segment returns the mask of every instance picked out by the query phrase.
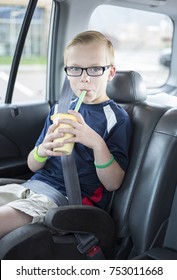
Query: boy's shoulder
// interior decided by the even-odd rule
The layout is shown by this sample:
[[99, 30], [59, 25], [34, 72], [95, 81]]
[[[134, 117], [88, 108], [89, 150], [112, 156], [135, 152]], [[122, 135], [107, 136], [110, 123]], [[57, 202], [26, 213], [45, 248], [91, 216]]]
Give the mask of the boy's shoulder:
[[117, 116], [122, 117], [128, 117], [129, 119], [129, 114], [127, 112], [121, 105], [117, 104], [114, 100], [110, 99], [108, 105]]

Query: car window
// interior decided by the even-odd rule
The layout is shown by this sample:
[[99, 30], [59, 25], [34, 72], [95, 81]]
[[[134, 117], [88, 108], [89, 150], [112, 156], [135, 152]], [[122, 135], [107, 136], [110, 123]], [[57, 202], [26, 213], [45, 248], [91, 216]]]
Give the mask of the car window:
[[[48, 0], [46, 1], [39, 1], [34, 13], [25, 43], [19, 67], [13, 94], [12, 103], [31, 102], [38, 102], [46, 99], [45, 91], [46, 77], [47, 42], [49, 26], [49, 18], [52, 0]], [[17, 42], [18, 37], [26, 11], [28, 1], [20, 1], [20, 4], [13, 5], [8, 4], [4, 5], [0, 5], [0, 38], [3, 38], [0, 41], [0, 89], [1, 87], [0, 96], [0, 104], [4, 103], [10, 71], [12, 60]], [[14, 3], [14, 1], [8, 1], [8, 3], [12, 2]]]
[[171, 50], [173, 31], [173, 25], [171, 19], [165, 15], [133, 9], [126, 8], [107, 5], [100, 5], [93, 12], [89, 22], [89, 29], [95, 29], [102, 32], [108, 36], [114, 45], [116, 58], [116, 64], [117, 70], [135, 70], [141, 74], [148, 88], [149, 87], [160, 87], [165, 83], [169, 75]]

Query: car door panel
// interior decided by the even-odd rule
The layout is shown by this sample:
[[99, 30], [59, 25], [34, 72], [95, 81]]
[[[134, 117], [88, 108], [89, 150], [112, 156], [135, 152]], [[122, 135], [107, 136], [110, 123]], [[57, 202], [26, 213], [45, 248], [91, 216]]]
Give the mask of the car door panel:
[[0, 145], [0, 177], [8, 177], [23, 178], [27, 176], [30, 172], [27, 166], [27, 158], [28, 154], [33, 147], [39, 135], [44, 123], [46, 117], [50, 108], [49, 103], [45, 102], [40, 104], [19, 105], [4, 105], [0, 107]]

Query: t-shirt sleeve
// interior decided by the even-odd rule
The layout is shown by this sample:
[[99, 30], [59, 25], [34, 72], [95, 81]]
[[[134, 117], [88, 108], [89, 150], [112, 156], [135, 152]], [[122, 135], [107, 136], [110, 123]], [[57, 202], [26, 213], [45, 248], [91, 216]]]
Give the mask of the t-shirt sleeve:
[[131, 139], [132, 131], [132, 124], [130, 119], [127, 115], [127, 117], [120, 118], [110, 132], [108, 136], [107, 143], [108, 147], [110, 151], [114, 156], [115, 159], [119, 164], [124, 171], [126, 171], [129, 161], [129, 147]]

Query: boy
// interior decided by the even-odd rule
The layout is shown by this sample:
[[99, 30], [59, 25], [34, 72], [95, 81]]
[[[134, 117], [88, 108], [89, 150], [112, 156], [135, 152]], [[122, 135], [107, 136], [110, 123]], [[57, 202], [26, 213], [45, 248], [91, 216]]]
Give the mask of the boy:
[[[58, 128], [58, 132], [54, 132], [59, 124], [52, 124], [51, 117], [55, 110], [54, 106], [46, 120], [44, 127], [34, 149], [30, 153], [28, 157], [28, 166], [34, 173], [31, 179], [22, 185], [7, 185], [0, 188], [0, 237], [17, 228], [28, 223], [42, 223], [45, 215], [48, 209], [67, 203], [66, 192], [64, 184], [61, 162], [61, 152], [53, 152], [53, 148], [61, 146], [65, 143], [57, 143], [53, 141], [56, 138], [63, 137], [64, 133], [70, 133], [74, 136], [64, 142], [75, 142], [73, 153], [77, 166], [82, 196], [82, 204], [95, 205], [104, 209], [108, 205], [112, 192], [120, 187], [128, 164], [128, 149], [130, 141], [132, 127], [127, 113], [112, 100], [109, 99], [106, 92], [107, 83], [113, 79], [116, 71], [114, 64], [114, 51], [111, 42], [102, 34], [96, 31], [86, 31], [76, 36], [68, 45], [65, 50], [64, 56], [65, 70], [72, 89], [76, 97], [71, 103], [69, 113], [73, 115], [77, 118], [77, 123], [69, 119], [59, 120], [59, 123], [67, 123], [71, 124], [73, 128]], [[78, 98], [83, 90], [86, 90], [86, 95], [78, 113], [74, 111]]]

